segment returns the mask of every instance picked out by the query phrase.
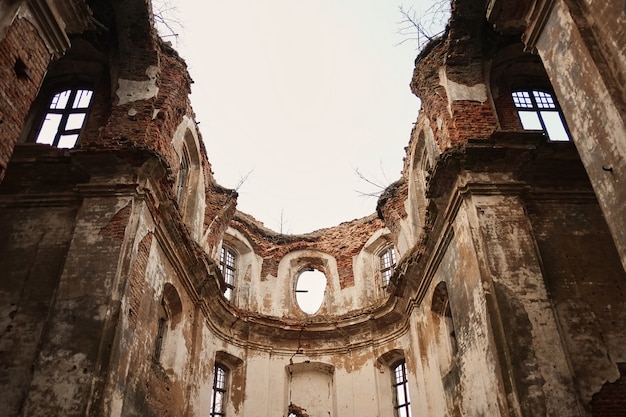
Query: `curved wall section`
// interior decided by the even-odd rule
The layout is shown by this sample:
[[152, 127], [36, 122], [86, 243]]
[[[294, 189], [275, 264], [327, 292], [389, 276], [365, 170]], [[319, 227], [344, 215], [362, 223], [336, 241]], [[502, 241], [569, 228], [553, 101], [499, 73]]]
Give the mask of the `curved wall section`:
[[[594, 417], [625, 409], [626, 327], [624, 208], [623, 107], [624, 83], [614, 83], [620, 61], [614, 45], [623, 45], [623, 1], [613, 0], [578, 2], [525, 0], [514, 5], [503, 0], [454, 0], [448, 31], [430, 43], [417, 58], [412, 85], [423, 106], [410, 140], [402, 176], [381, 194], [374, 215], [299, 236], [278, 234], [236, 209], [237, 193], [216, 184], [188, 100], [191, 79], [182, 58], [155, 33], [147, 0], [0, 0], [10, 19], [0, 18], [0, 80], [5, 97], [0, 97], [0, 313], [0, 416], [288, 416], [369, 417], [399, 415], [450, 416], [559, 416]], [[27, 142], [34, 122], [26, 113], [37, 114], [48, 84], [67, 71], [96, 83], [92, 104], [74, 149]], [[571, 141], [554, 142], [542, 131], [522, 129], [517, 93], [549, 88], [570, 126]], [[315, 314], [304, 314], [297, 306], [295, 294], [297, 274], [310, 268], [324, 272], [328, 281], [321, 307]]]

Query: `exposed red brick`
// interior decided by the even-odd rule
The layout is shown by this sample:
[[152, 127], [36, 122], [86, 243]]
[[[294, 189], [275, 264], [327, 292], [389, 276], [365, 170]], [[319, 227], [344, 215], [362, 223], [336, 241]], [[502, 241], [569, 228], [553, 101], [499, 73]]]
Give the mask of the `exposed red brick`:
[[10, 27], [7, 34], [0, 42], [0, 93], [0, 181], [3, 176], [15, 145], [22, 131], [26, 117], [31, 105], [35, 98], [51, 58], [51, 56], [37, 30], [29, 21], [18, 17]]
[[612, 383], [609, 382], [605, 383], [600, 391], [593, 395], [590, 406], [591, 406], [591, 415], [594, 417], [623, 417], [626, 410], [626, 364], [620, 363], [618, 365], [621, 377]]
[[131, 328], [134, 328], [137, 324], [137, 319], [143, 295], [144, 278], [148, 261], [151, 246], [153, 237], [153, 233], [148, 233], [143, 237], [138, 246], [136, 255], [128, 280], [128, 304], [129, 308], [128, 315]]
[[261, 279], [266, 279], [267, 275], [276, 276], [279, 262], [286, 254], [296, 250], [312, 249], [319, 250], [332, 256], [336, 259], [341, 289], [355, 285], [352, 262], [353, 256], [357, 255], [372, 234], [385, 226], [381, 220], [372, 215], [364, 218], [342, 223], [335, 227], [316, 231], [302, 235], [285, 235], [274, 232], [264, 227], [250, 216], [239, 212], [233, 221], [232, 226], [242, 232], [251, 243], [255, 252], [264, 258], [261, 274]]
[[110, 220], [105, 227], [100, 230], [100, 235], [108, 237], [117, 240], [121, 242], [123, 240], [125, 231], [129, 220], [132, 208], [132, 203], [129, 202], [126, 206], [116, 213]]

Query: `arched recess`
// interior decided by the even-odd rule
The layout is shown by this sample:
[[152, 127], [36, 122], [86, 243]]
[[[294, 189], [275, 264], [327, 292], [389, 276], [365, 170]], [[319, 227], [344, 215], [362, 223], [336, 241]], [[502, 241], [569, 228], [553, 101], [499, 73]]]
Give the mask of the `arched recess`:
[[158, 311], [157, 331], [155, 339], [154, 358], [156, 362], [162, 366], [165, 370], [172, 369], [178, 373], [182, 372], [184, 365], [180, 360], [179, 344], [184, 341], [183, 334], [183, 304], [179, 294], [174, 285], [168, 282], [164, 284], [163, 291]]
[[403, 350], [399, 349], [392, 349], [379, 356], [376, 361], [378, 385], [379, 393], [379, 415], [410, 415], [411, 401], [410, 384], [408, 378], [408, 372], [407, 359]]
[[401, 254], [394, 242], [394, 237], [388, 228], [384, 228], [376, 231], [366, 242], [360, 255], [363, 256], [363, 263], [365, 266], [362, 271], [355, 271], [355, 275], [360, 273], [370, 284], [367, 286], [379, 297], [386, 297], [388, 294], [386, 289], [388, 284], [383, 276], [384, 272], [381, 257], [385, 251], [392, 247], [395, 252], [395, 257], [396, 263], [400, 259]]
[[235, 252], [236, 257], [235, 261], [234, 282], [233, 295], [229, 301], [237, 306], [241, 308], [248, 308], [250, 301], [250, 293], [255, 287], [255, 281], [259, 279], [261, 265], [263, 260], [255, 254], [249, 241], [241, 232], [232, 227], [228, 227], [219, 246], [214, 258], [217, 263], [220, 264], [224, 246]]
[[337, 416], [336, 397], [336, 390], [334, 376], [334, 366], [320, 362], [308, 362], [297, 363], [291, 364], [286, 366], [286, 392], [288, 397], [286, 403], [286, 410], [285, 415], [302, 416], [308, 415], [313, 416]]
[[399, 349], [393, 349], [384, 353], [377, 358], [376, 365], [382, 373], [382, 368], [387, 368], [397, 361], [405, 359], [405, 355], [403, 350]]
[[174, 167], [176, 177], [174, 193], [183, 221], [190, 229], [194, 238], [200, 243], [205, 207], [206, 206], [205, 197], [204, 177], [201, 166], [202, 166], [199, 140], [195, 124], [191, 118], [184, 116], [183, 120], [174, 133], [172, 144], [178, 157], [178, 166]]
[[176, 326], [180, 323], [182, 314], [182, 301], [176, 288], [170, 283], [165, 283], [163, 291], [162, 301], [169, 317], [170, 317], [172, 327]]
[[449, 300], [447, 284], [441, 280], [436, 286], [433, 292], [431, 308], [433, 327], [437, 343], [437, 353], [440, 369], [442, 376], [448, 373], [455, 363], [458, 347], [456, 332]]
[[321, 251], [308, 249], [291, 252], [284, 256], [279, 263], [278, 272], [279, 284], [288, 294], [287, 314], [292, 317], [305, 317], [306, 315], [300, 308], [296, 299], [296, 288], [298, 277], [302, 271], [311, 270], [317, 270], [324, 274], [326, 278], [326, 288], [324, 298], [320, 307], [316, 314], [319, 315], [327, 315], [339, 313], [336, 308], [334, 300], [339, 297], [338, 293], [340, 289], [336, 259], [331, 255]]
[[433, 133], [425, 118], [420, 117], [417, 124], [414, 129], [412, 138], [413, 142], [409, 157], [410, 161], [408, 195], [409, 201], [408, 208], [409, 216], [413, 230], [414, 239], [413, 244], [417, 244], [426, 220], [426, 214], [428, 206], [428, 200], [426, 196], [428, 181], [440, 152], [435, 141]]
[[242, 359], [225, 351], [221, 350], [216, 352], [214, 364], [214, 371], [218, 366], [227, 371], [228, 374], [225, 381], [226, 399], [224, 406], [225, 415], [239, 415], [241, 406], [242, 406], [246, 390], [245, 363]]

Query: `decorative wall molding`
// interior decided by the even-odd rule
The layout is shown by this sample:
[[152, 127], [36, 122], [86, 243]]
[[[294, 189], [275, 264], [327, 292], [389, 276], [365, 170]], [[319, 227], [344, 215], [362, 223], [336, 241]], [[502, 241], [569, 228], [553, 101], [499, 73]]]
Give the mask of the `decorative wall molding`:
[[71, 44], [69, 39], [65, 31], [65, 24], [60, 14], [54, 5], [46, 0], [29, 0], [27, 4], [31, 14], [49, 51], [56, 57], [62, 56]]

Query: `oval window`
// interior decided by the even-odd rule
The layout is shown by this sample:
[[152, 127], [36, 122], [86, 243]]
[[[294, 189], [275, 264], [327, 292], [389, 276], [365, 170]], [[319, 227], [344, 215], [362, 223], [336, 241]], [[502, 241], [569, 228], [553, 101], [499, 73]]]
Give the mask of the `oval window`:
[[317, 270], [305, 270], [298, 275], [296, 286], [296, 300], [298, 305], [302, 311], [308, 314], [313, 314], [317, 312], [321, 306], [324, 298], [327, 281], [325, 274]]

